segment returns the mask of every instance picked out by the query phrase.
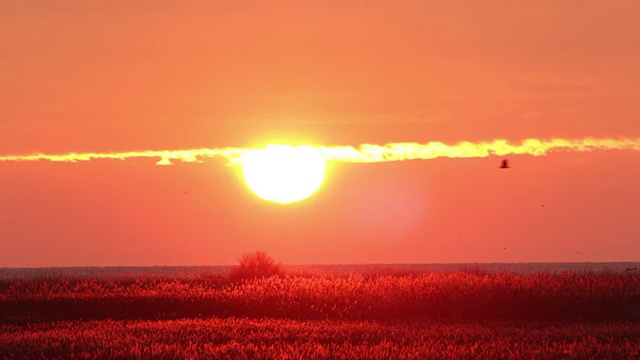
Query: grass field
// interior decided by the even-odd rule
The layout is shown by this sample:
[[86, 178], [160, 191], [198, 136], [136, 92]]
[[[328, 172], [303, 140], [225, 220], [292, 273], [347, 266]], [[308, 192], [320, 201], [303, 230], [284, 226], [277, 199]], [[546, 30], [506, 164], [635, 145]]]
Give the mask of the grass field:
[[439, 272], [386, 270], [337, 275], [301, 273], [253, 280], [233, 281], [223, 275], [163, 277], [68, 278], [0, 280], [0, 358], [375, 358], [449, 358], [458, 359], [589, 358], [640, 359], [640, 275], [619, 273], [549, 273], [541, 274], [487, 273], [480, 271]]

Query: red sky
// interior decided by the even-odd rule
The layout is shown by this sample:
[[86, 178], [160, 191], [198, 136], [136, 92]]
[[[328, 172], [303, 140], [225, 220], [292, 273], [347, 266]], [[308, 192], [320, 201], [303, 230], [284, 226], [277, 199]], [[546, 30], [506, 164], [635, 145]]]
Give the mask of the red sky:
[[[640, 3], [636, 1], [442, 1], [331, 1], [321, 2], [201, 1], [7, 1], [0, 2], [0, 154], [95, 152], [237, 146], [282, 142], [346, 145], [441, 141], [448, 142], [531, 138], [640, 137]], [[249, 192], [238, 172], [220, 161], [159, 167], [150, 159], [72, 163], [0, 163], [0, 266], [233, 264], [243, 252], [263, 250], [284, 263], [513, 262], [564, 261], [640, 261], [640, 154], [626, 151], [510, 156], [512, 170], [498, 170], [500, 158], [435, 160], [369, 164], [331, 164], [322, 189], [311, 199], [287, 207], [262, 201]]]

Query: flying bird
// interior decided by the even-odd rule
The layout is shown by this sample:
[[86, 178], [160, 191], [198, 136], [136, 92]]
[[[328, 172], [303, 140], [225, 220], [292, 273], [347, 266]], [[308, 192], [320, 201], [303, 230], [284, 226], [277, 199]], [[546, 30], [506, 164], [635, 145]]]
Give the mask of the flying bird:
[[509, 160], [505, 159], [501, 161], [503, 162], [502, 163], [500, 167], [502, 169], [507, 169], [511, 167], [508, 165], [508, 161]]

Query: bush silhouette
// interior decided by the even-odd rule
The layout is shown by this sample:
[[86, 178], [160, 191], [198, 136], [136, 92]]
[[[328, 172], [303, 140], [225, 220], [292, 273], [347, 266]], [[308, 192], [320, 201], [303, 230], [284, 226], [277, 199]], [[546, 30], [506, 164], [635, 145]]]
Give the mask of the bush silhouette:
[[238, 280], [268, 277], [274, 276], [282, 274], [282, 265], [276, 262], [268, 255], [264, 252], [258, 251], [254, 253], [245, 253], [239, 260], [239, 265], [231, 270], [230, 277], [231, 279]]

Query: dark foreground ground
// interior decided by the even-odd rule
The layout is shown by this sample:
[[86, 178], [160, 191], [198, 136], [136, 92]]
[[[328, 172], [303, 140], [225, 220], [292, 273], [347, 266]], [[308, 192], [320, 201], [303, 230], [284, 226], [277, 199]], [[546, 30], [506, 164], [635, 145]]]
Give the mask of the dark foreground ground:
[[558, 273], [536, 274], [486, 273], [479, 271], [433, 272], [384, 271], [335, 275], [301, 273], [255, 280], [231, 280], [223, 275], [145, 277], [140, 275], [120, 277], [19, 279], [0, 281], [0, 358], [231, 358], [356, 358], [547, 359], [640, 359], [640, 276], [633, 273]]

